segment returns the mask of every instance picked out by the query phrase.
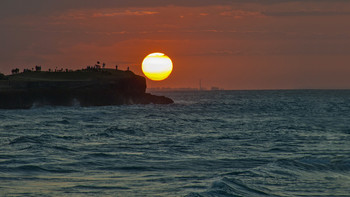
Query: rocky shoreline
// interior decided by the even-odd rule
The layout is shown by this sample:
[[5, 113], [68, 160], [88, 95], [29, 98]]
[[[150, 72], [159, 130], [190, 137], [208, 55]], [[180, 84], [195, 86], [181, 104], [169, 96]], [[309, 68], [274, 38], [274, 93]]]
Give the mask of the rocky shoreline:
[[104, 70], [99, 72], [88, 72], [76, 71], [69, 73], [56, 73], [42, 72], [22, 73], [14, 75], [10, 75], [0, 81], [0, 109], [28, 109], [34, 106], [48, 105], [55, 106], [72, 106], [76, 105], [83, 106], [129, 105], [132, 104], [169, 104], [174, 103], [172, 99], [162, 96], [153, 95], [146, 93], [146, 81], [144, 77], [136, 75], [130, 71], [108, 70]]

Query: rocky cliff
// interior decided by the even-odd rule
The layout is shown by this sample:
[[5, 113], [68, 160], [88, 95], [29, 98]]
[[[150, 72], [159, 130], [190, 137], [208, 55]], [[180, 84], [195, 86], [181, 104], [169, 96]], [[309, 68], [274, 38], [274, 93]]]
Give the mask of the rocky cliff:
[[128, 104], [169, 104], [174, 102], [171, 99], [163, 96], [157, 96], [146, 93], [146, 82], [145, 78], [137, 75], [129, 71], [124, 71], [103, 69], [96, 71], [86, 71], [82, 70], [69, 72], [29, 72], [6, 76], [6, 78], [0, 80], [0, 109], [23, 109], [30, 108], [35, 105], [73, 106], [71, 105], [90, 106], [119, 105]]

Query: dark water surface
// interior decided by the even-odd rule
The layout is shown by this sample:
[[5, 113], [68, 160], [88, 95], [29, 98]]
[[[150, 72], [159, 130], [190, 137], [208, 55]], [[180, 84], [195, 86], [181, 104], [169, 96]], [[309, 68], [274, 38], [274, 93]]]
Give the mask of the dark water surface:
[[176, 92], [160, 93], [175, 99], [175, 105], [144, 105], [93, 107], [44, 107], [27, 110], [0, 110], [0, 196], [194, 196], [350, 196], [350, 91], [340, 90], [335, 91], [301, 90], [297, 91], [242, 91]]

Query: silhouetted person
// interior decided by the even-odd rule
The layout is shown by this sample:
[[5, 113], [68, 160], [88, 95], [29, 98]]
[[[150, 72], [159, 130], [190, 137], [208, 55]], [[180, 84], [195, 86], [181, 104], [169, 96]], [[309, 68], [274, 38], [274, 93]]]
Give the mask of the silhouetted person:
[[127, 67], [127, 71], [129, 71], [129, 67]]
[[106, 64], [104, 62], [102, 65], [103, 70], [105, 68]]
[[116, 70], [118, 70], [118, 65], [115, 66]]
[[41, 66], [35, 66], [35, 71], [40, 72], [41, 70]]

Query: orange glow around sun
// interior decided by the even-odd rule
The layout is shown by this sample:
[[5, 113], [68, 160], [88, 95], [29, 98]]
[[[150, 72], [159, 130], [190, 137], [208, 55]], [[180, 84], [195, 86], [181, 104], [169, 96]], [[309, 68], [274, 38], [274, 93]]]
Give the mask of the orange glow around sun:
[[142, 70], [146, 77], [152, 80], [156, 81], [160, 81], [166, 79], [171, 73], [173, 69], [173, 65], [171, 59], [166, 55], [162, 53], [152, 53], [147, 56], [144, 59], [142, 63]]

